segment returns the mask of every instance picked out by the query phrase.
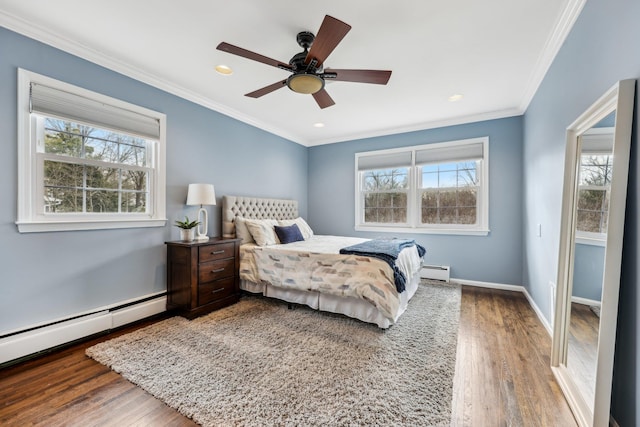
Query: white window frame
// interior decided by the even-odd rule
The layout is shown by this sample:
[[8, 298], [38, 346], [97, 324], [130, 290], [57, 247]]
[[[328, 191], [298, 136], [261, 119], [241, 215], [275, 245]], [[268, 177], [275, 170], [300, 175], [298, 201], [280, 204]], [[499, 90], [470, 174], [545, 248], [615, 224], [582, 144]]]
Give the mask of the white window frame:
[[[357, 153], [355, 155], [355, 231], [389, 232], [396, 233], [400, 232], [428, 234], [475, 235], [489, 235], [489, 137], [479, 137], [462, 140], [449, 141], [416, 146]], [[416, 163], [416, 152], [455, 147], [464, 148], [463, 146], [482, 143], [483, 156], [476, 172], [480, 180], [477, 203], [477, 224], [421, 224], [420, 218], [421, 204], [420, 200], [421, 190], [421, 165]], [[363, 194], [361, 190], [365, 169], [359, 170], [359, 160], [368, 156], [381, 156], [398, 157], [404, 154], [410, 154], [411, 162], [403, 167], [409, 167], [409, 194], [407, 204], [407, 224], [383, 224], [377, 225], [364, 222], [364, 203]]]
[[[18, 103], [17, 107], [18, 129], [18, 207], [16, 224], [20, 233], [128, 228], [141, 227], [160, 227], [166, 225], [166, 115], [41, 75], [22, 69], [18, 69]], [[42, 142], [42, 135], [37, 135], [36, 116], [30, 113], [30, 89], [32, 83], [39, 84], [111, 106], [143, 115], [157, 120], [159, 127], [159, 136], [154, 145], [153, 154], [153, 168], [150, 172], [149, 180], [148, 213], [82, 213], [48, 214], [44, 212], [42, 199], [44, 192], [44, 182], [38, 154], [38, 144]], [[84, 123], [84, 124], [105, 128], [98, 124]], [[62, 119], [73, 121], [69, 118], [58, 117]]]

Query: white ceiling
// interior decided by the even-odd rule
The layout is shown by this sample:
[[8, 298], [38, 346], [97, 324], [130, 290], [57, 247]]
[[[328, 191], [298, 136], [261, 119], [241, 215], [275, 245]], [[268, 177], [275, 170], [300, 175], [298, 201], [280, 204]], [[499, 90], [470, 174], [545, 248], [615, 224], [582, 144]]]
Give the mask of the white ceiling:
[[[289, 0], [182, 0], [118, 0], [98, 1], [76, 0], [0, 0], [0, 25], [26, 35], [306, 146], [523, 114], [552, 60], [579, 13], [584, 0], [352, 0], [293, 1]], [[244, 94], [286, 78], [289, 72], [216, 50], [218, 43], [224, 41], [286, 63], [296, 53], [302, 50], [295, 41], [296, 33], [306, 30], [316, 33], [326, 13], [349, 24], [352, 29], [325, 62], [325, 68], [390, 69], [393, 73], [387, 86], [345, 82], [327, 82], [326, 89], [337, 104], [321, 110], [310, 95], [301, 95], [284, 88], [258, 99], [247, 98]], [[235, 72], [230, 76], [222, 76], [213, 70], [219, 64], [230, 66]], [[453, 103], [447, 99], [454, 94], [464, 94], [462, 100]], [[326, 125], [322, 128], [313, 127], [318, 121]]]

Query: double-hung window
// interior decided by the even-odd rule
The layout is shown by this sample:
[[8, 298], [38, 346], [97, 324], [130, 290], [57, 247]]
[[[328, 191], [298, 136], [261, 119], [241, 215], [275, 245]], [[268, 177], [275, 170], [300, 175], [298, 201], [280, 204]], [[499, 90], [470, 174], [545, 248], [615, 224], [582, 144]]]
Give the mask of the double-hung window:
[[19, 129], [18, 148], [19, 156], [18, 227], [20, 232], [26, 232], [159, 226], [165, 225], [165, 202], [164, 151], [165, 115], [23, 70], [19, 70], [19, 99], [18, 103]]
[[404, 148], [361, 153], [356, 153], [356, 229], [364, 231], [400, 231], [424, 233], [461, 234], [478, 234], [483, 235], [488, 233], [488, 137], [446, 142]]
[[613, 165], [613, 128], [594, 128], [587, 134], [581, 136], [581, 149], [580, 162], [578, 170], [578, 201], [576, 209], [577, 224], [576, 229], [576, 237], [578, 242], [587, 244], [602, 245], [606, 242], [606, 233], [608, 221], [608, 213]]

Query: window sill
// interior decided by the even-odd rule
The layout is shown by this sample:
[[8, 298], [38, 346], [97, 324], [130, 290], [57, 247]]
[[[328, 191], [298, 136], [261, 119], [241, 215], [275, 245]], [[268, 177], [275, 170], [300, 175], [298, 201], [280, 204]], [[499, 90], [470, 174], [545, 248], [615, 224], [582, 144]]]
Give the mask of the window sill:
[[606, 237], [604, 238], [598, 238], [581, 236], [577, 235], [575, 239], [576, 244], [578, 244], [594, 246], [606, 247]]
[[355, 225], [355, 231], [364, 231], [398, 233], [425, 234], [457, 235], [482, 236], [487, 236], [491, 230], [482, 228], [474, 229], [462, 229], [440, 228], [436, 229], [432, 228], [400, 226], [396, 227], [390, 226], [371, 226]]
[[153, 227], [162, 227], [166, 225], [166, 219], [152, 219], [147, 218], [143, 219], [109, 220], [88, 220], [80, 221], [76, 220], [70, 221], [17, 221], [18, 231], [22, 233], [47, 232], [66, 231], [95, 230], [134, 228]]

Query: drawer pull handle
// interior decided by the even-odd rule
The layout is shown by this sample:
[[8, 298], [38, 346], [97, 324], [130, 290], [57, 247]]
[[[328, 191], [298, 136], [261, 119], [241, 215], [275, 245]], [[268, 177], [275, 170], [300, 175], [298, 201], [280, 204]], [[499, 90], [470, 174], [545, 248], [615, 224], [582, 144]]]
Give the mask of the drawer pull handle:
[[213, 290], [212, 291], [213, 294], [224, 291], [225, 288], [222, 288]]
[[209, 254], [213, 255], [216, 255], [221, 254], [225, 252], [225, 250], [220, 250], [216, 251], [213, 251]]
[[221, 272], [225, 270], [224, 268], [221, 268], [219, 269], [209, 271], [212, 273], [217, 273]]

